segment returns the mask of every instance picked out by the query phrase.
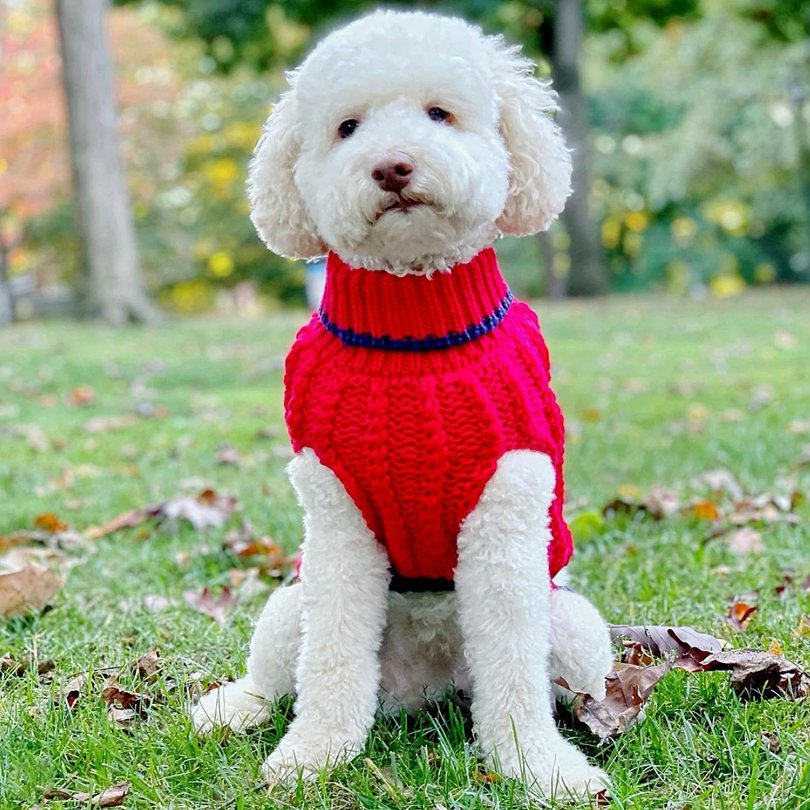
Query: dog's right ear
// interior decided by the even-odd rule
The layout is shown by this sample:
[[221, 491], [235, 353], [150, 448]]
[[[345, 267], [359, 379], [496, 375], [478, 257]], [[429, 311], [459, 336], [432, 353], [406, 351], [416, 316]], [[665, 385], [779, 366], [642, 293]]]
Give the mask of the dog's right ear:
[[273, 252], [292, 258], [308, 259], [326, 253], [326, 247], [318, 235], [315, 225], [308, 213], [294, 180], [295, 167], [301, 148], [301, 134], [294, 89], [284, 94], [269, 116], [249, 167], [248, 182], [248, 194], [251, 206], [251, 220], [262, 239]]

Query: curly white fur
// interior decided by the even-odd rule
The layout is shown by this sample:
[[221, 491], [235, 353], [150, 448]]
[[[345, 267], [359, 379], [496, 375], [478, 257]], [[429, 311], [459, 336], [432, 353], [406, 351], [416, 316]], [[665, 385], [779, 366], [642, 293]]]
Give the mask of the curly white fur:
[[[507, 453], [460, 532], [455, 594], [389, 594], [388, 558], [334, 473], [307, 448], [290, 464], [290, 476], [305, 512], [305, 549], [301, 583], [274, 592], [256, 625], [246, 677], [206, 696], [192, 709], [194, 724], [203, 732], [220, 723], [239, 730], [263, 721], [277, 696], [296, 693], [296, 719], [263, 768], [269, 780], [291, 777], [300, 769], [307, 775], [361, 752], [376, 711], [416, 710], [453, 688], [472, 689], [476, 733], [482, 749], [506, 774], [527, 778], [547, 794], [562, 786], [572, 791], [599, 790], [607, 778], [558, 734], [550, 712], [551, 681], [560, 677], [573, 689], [601, 696], [611, 659], [608, 631], [595, 609], [580, 595], [550, 588], [547, 563], [548, 511], [554, 492], [554, 470], [547, 456], [526, 451]], [[516, 50], [462, 21], [420, 13], [377, 12], [328, 36], [289, 78], [290, 87], [269, 118], [251, 166], [249, 185], [253, 223], [270, 248], [283, 255], [309, 258], [331, 248], [351, 265], [400, 274], [446, 271], [476, 254], [500, 233], [526, 234], [547, 228], [559, 214], [570, 191], [570, 157], [553, 117], [557, 101], [548, 84], [533, 78], [533, 65]], [[414, 165], [406, 195], [421, 204], [404, 210], [388, 210], [395, 192], [383, 190], [371, 176], [374, 166], [395, 153]], [[359, 122], [351, 137], [340, 138], [337, 127], [348, 118]], [[452, 114], [447, 122], [433, 120], [427, 112], [436, 105]]]
[[[552, 117], [557, 108], [556, 97], [547, 82], [534, 78], [532, 63], [498, 37], [489, 37], [464, 21], [415, 12], [407, 14], [383, 11], [361, 19], [328, 36], [288, 78], [290, 89], [271, 113], [251, 166], [249, 184], [253, 221], [269, 248], [283, 255], [308, 258], [324, 253], [327, 245], [351, 265], [400, 273], [445, 270], [472, 257], [500, 233], [527, 234], [548, 228], [562, 209], [570, 190], [571, 161], [561, 134]], [[370, 175], [374, 166], [394, 151], [406, 155], [416, 168], [407, 195], [424, 203], [405, 212], [395, 211], [380, 215], [394, 195], [379, 188]], [[343, 140], [338, 135], [338, 125], [347, 118], [360, 121], [355, 134]], [[425, 112], [436, 105], [452, 113], [452, 123], [434, 122]]]

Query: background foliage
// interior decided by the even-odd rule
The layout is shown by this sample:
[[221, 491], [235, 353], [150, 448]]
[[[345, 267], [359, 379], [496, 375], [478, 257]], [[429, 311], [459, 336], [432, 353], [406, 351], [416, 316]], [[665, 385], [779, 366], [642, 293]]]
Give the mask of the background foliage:
[[[600, 225], [614, 289], [659, 288], [730, 296], [749, 284], [810, 280], [810, 7], [799, 0], [587, 0], [587, 34], [582, 60], [591, 127], [593, 212]], [[257, 283], [272, 300], [302, 301], [303, 266], [270, 256], [252, 232], [243, 191], [247, 162], [269, 105], [283, 85], [282, 70], [295, 64], [323, 32], [374, 4], [334, 0], [294, 0], [282, 4], [265, 0], [119, 0], [110, 20], [117, 63], [125, 155], [148, 279], [161, 298], [183, 312], [204, 308], [246, 279]], [[0, 101], [7, 112], [0, 121], [0, 216], [13, 274], [32, 274], [39, 286], [70, 284], [77, 268], [71, 227], [64, 127], [53, 24], [47, 0], [6, 0], [0, 4], [3, 19]], [[548, 0], [499, 2], [459, 1], [389, 4], [462, 13], [524, 45], [545, 74], [554, 3]], [[547, 274], [535, 239], [502, 246], [508, 273], [523, 294], [542, 294]], [[566, 271], [568, 239], [562, 230], [552, 232], [555, 268]]]

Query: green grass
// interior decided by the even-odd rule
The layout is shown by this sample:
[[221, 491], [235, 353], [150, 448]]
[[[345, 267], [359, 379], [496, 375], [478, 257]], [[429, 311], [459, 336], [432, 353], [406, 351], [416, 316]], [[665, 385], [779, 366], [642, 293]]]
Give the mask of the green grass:
[[[809, 665], [810, 641], [794, 633], [802, 615], [810, 614], [810, 596], [795, 589], [774, 593], [784, 570], [810, 575], [808, 504], [797, 507], [803, 524], [761, 526], [766, 551], [737, 558], [698, 520], [674, 516], [661, 522], [596, 518], [599, 507], [632, 485], [644, 492], [658, 482], [688, 498], [693, 477], [711, 468], [729, 467], [749, 492], [776, 491], [790, 475], [807, 495], [810, 467], [797, 465], [809, 438], [788, 430], [794, 420], [810, 420], [810, 290], [776, 290], [727, 301], [698, 302], [644, 297], [538, 306], [554, 359], [555, 387], [568, 419], [567, 482], [579, 547], [571, 568], [574, 579], [613, 623], [685, 623], [729, 639], [733, 645], [765, 647], [777, 638], [786, 656]], [[412, 720], [378, 722], [364, 758], [287, 797], [257, 790], [260, 762], [282, 734], [291, 707], [282, 707], [270, 725], [250, 735], [197, 739], [183, 711], [183, 686], [200, 671], [206, 681], [242, 674], [251, 625], [265, 595], [246, 596], [222, 626], [184, 605], [183, 591], [229, 584], [232, 569], [247, 566], [221, 549], [225, 529], [198, 535], [188, 526], [163, 526], [149, 531], [127, 530], [74, 554], [77, 562], [49, 612], [0, 624], [0, 650], [56, 661], [54, 680], [0, 675], [0, 808], [28, 807], [41, 801], [43, 789], [57, 787], [92, 791], [124, 779], [133, 782], [127, 808], [455, 808], [527, 806], [518, 785], [482, 783], [465, 719], [451, 706]], [[207, 485], [239, 496], [245, 518], [291, 550], [300, 540], [300, 516], [283, 473], [286, 449], [281, 412], [281, 362], [301, 315], [291, 314], [260, 321], [192, 320], [149, 331], [56, 324], [20, 326], [0, 335], [0, 536], [31, 525], [38, 513], [53, 512], [78, 529], [103, 522], [122, 511]], [[688, 676], [674, 671], [658, 686], [644, 722], [602, 747], [582, 731], [566, 731], [613, 776], [616, 808], [810, 808], [810, 702], [740, 702], [722, 674]], [[72, 712], [53, 700], [71, 676], [110, 664], [125, 663], [156, 647], [165, 661], [161, 682], [147, 686], [127, 675], [124, 682], [163, 697], [130, 732], [112, 727], [98, 694], [87, 694]], [[722, 620], [732, 596], [758, 590], [760, 608], [746, 634], [734, 635]], [[144, 418], [129, 427], [91, 435], [85, 428], [88, 419], [162, 408], [162, 418]], [[216, 450], [225, 441], [237, 448], [244, 461], [239, 469], [217, 464]], [[147, 595], [167, 596], [177, 604], [152, 613], [129, 600]], [[93, 387], [93, 404], [68, 405], [69, 395], [79, 384]], [[778, 735], [778, 751], [771, 751], [764, 734]]]

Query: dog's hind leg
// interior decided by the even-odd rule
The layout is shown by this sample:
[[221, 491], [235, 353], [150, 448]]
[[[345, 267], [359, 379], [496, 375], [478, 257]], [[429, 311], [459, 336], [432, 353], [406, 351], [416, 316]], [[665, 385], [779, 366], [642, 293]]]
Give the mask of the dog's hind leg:
[[219, 726], [227, 726], [237, 732], [258, 725], [266, 720], [276, 698], [293, 694], [295, 669], [300, 647], [301, 627], [301, 587], [299, 582], [289, 586], [278, 588], [270, 597], [257, 622], [252, 638], [246, 676], [204, 695], [191, 710], [192, 721], [199, 732], [206, 733]]
[[612, 670], [613, 652], [608, 626], [595, 607], [584, 596], [564, 586], [554, 590], [551, 596], [551, 625], [549, 670], [552, 683], [560, 678], [568, 684], [568, 691], [553, 685], [554, 693], [568, 700], [572, 699], [575, 692], [587, 693], [599, 701], [605, 697], [606, 677]]
[[508, 776], [521, 778], [545, 795], [604, 791], [607, 781], [605, 773], [589, 764], [585, 756], [561, 736], [553, 720], [548, 665], [550, 641], [550, 585], [547, 550], [550, 533], [548, 509], [554, 494], [555, 472], [549, 456], [529, 451], [514, 451], [504, 454], [473, 512], [465, 519], [458, 538], [458, 562], [455, 575], [459, 619], [464, 641], [465, 656], [473, 683], [472, 715], [479, 744], [494, 766]]

